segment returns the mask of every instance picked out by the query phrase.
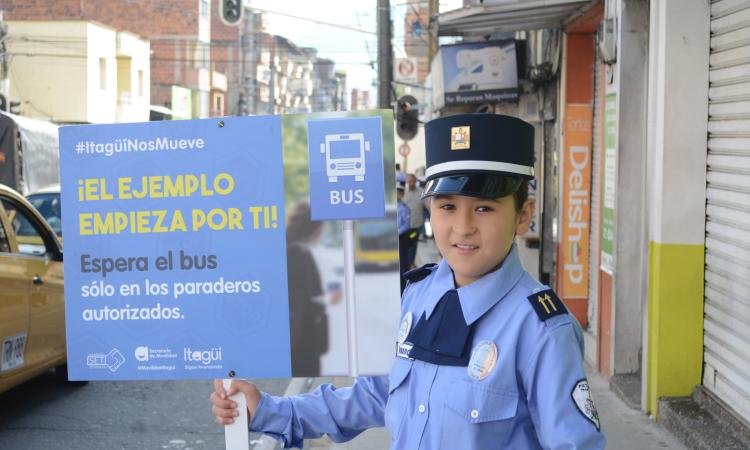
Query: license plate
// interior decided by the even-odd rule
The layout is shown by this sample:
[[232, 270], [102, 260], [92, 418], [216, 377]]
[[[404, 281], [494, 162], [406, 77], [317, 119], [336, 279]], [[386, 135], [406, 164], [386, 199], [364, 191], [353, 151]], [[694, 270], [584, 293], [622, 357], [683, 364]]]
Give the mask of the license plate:
[[24, 366], [24, 352], [27, 335], [25, 333], [3, 338], [2, 349], [2, 362], [0, 366], [0, 371], [8, 371]]

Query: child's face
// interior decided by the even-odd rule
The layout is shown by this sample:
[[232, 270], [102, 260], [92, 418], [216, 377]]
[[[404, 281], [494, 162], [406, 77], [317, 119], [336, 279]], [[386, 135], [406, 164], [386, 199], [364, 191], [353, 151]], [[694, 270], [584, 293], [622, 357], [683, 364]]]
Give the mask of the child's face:
[[484, 275], [498, 268], [509, 252], [515, 233], [522, 234], [527, 230], [531, 217], [532, 202], [527, 202], [519, 213], [515, 208], [513, 195], [493, 200], [456, 195], [442, 196], [438, 195], [432, 198], [430, 204], [431, 224], [438, 249], [453, 271], [457, 287], [461, 287], [479, 279]]

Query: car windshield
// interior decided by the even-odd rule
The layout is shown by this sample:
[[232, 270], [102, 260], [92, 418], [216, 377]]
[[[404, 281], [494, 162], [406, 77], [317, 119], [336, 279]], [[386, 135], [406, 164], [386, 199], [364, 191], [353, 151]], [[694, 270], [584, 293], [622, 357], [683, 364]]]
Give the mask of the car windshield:
[[60, 204], [60, 197], [59, 193], [51, 193], [47, 194], [35, 194], [28, 197], [29, 202], [34, 206], [47, 221], [53, 230], [58, 236], [62, 237]]

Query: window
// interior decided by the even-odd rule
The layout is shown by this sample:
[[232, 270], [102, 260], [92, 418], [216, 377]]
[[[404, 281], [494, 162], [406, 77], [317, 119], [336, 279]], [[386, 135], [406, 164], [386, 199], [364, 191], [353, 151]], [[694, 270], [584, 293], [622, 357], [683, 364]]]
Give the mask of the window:
[[138, 94], [139, 98], [144, 96], [144, 74], [143, 70], [139, 70], [138, 73]]
[[222, 102], [222, 96], [218, 95], [215, 97], [216, 103], [215, 108], [218, 114], [222, 114], [223, 113]]
[[19, 253], [23, 255], [34, 256], [42, 256], [46, 254], [47, 250], [43, 237], [32, 221], [29, 217], [27, 212], [10, 201], [3, 199], [3, 205], [5, 209], [12, 227], [15, 233], [19, 249]]
[[202, 42], [198, 42], [195, 47], [196, 51], [195, 56], [195, 63], [194, 67], [199, 68], [210, 68], [210, 44]]
[[29, 201], [46, 220], [55, 233], [62, 238], [61, 221], [60, 194], [58, 193], [50, 193], [48, 194], [36, 194], [32, 195], [27, 198]]
[[106, 69], [107, 69], [106, 58], [101, 57], [103, 58], [99, 58], [99, 73], [100, 89], [102, 90], [106, 90], [106, 84], [107, 86], [106, 80], [107, 76]]

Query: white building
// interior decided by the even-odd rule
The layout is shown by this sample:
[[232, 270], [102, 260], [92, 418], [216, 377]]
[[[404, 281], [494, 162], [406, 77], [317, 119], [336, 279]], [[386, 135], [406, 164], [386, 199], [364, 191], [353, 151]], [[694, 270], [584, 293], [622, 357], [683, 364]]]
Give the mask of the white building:
[[149, 121], [150, 77], [150, 42], [130, 33], [120, 32], [92, 21], [8, 21], [8, 51], [11, 57], [9, 75], [11, 100], [20, 100], [20, 113], [25, 116], [46, 119], [57, 122], [80, 123], [102, 123]]

